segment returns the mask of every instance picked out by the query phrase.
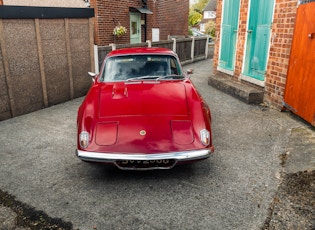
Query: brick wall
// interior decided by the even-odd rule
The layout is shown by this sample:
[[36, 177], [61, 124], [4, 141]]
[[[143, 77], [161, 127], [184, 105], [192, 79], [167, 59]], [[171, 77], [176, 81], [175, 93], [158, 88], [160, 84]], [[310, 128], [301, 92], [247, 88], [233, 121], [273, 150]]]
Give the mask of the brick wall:
[[[160, 28], [160, 40], [166, 40], [168, 37], [168, 35], [174, 36], [175, 35], [181, 35], [188, 36], [188, 24], [189, 4], [189, 0], [160, 0], [155, 3], [152, 1], [148, 1], [149, 3], [150, 9], [153, 9], [153, 14], [148, 24], [149, 30], [151, 33], [151, 28]], [[149, 38], [151, 41], [151, 36]]]
[[[265, 96], [264, 100], [274, 107], [278, 108], [282, 108], [283, 97], [284, 93], [289, 61], [291, 45], [293, 37], [293, 33], [297, 7], [297, 0], [276, 0], [275, 3], [274, 17], [271, 34], [269, 58], [267, 64], [267, 71], [264, 90], [265, 90]], [[246, 34], [249, 4], [249, 0], [241, 0], [240, 3], [241, 4], [239, 17], [238, 38], [236, 48], [236, 58], [234, 75], [231, 77], [236, 80], [240, 80], [240, 75], [241, 77], [245, 51]], [[217, 39], [215, 44], [214, 61], [214, 74], [218, 74], [217, 68], [218, 64], [220, 44], [220, 30], [222, 15], [222, 0], [218, 0], [217, 5], [217, 14], [216, 23]]]
[[[95, 9], [95, 44], [102, 46], [107, 45], [114, 42], [118, 44], [130, 43], [129, 33], [130, 29], [129, 7], [139, 8], [143, 6], [141, 0], [122, 0], [118, 1], [108, 0], [90, 0], [91, 7]], [[147, 14], [147, 39], [152, 41], [152, 28], [160, 28], [160, 40], [166, 40], [169, 35], [188, 35], [188, 24], [189, 0], [159, 0], [157, 1], [148, 1], [147, 8], [153, 12], [153, 14]], [[112, 34], [113, 28], [119, 23], [126, 27], [128, 31], [126, 35], [114, 41], [114, 37]], [[144, 41], [144, 27], [142, 27], [142, 41]], [[145, 20], [145, 15], [141, 14], [141, 19]]]
[[[129, 24], [129, 0], [112, 1], [110, 0], [90, 0], [91, 7], [95, 9], [95, 43], [99, 45], [107, 45], [111, 43], [129, 43], [129, 36], [126, 35], [120, 38], [115, 42], [112, 32], [116, 25], [120, 24], [126, 27], [129, 33], [130, 29]], [[141, 7], [141, 0], [139, 3], [130, 5], [130, 6], [135, 7]]]
[[265, 88], [265, 100], [275, 107], [280, 108], [282, 105], [289, 62], [291, 46], [293, 37], [294, 27], [297, 9], [297, 0], [277, 0], [276, 3], [274, 15], [274, 23], [272, 29], [271, 45], [268, 64], [266, 81]]

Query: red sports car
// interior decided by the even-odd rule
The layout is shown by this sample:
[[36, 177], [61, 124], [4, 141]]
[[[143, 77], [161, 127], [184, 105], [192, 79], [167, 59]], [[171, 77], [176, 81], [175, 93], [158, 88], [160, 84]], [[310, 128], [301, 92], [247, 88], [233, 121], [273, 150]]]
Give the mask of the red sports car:
[[189, 78], [188, 73], [183, 71], [177, 55], [173, 51], [162, 48], [127, 48], [113, 51], [106, 56], [99, 75], [90, 73], [93, 78], [93, 83], [78, 111], [77, 122], [78, 133], [76, 154], [82, 161], [115, 164], [119, 169], [136, 170], [159, 169], [169, 169], [180, 163], [185, 163], [208, 158], [214, 150], [211, 132], [211, 116], [209, 108], [196, 89]]

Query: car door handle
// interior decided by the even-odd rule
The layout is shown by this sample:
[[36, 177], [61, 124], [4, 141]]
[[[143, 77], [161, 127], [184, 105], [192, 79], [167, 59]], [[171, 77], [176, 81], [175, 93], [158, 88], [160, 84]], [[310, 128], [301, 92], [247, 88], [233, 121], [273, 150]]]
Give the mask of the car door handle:
[[247, 30], [247, 33], [252, 33], [252, 30]]

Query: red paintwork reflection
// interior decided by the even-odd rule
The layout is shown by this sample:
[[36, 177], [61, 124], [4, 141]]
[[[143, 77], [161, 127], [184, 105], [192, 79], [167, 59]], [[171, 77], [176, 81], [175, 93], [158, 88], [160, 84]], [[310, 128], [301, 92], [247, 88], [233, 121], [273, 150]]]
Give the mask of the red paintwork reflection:
[[171, 123], [173, 138], [175, 143], [183, 145], [191, 144], [194, 140], [193, 132], [192, 127], [191, 121], [180, 121], [176, 120], [178, 121], [172, 121]]
[[98, 123], [96, 126], [96, 135], [95, 140], [96, 144], [101, 146], [105, 145], [112, 145], [116, 143], [117, 139], [117, 135], [118, 123], [116, 122], [109, 122], [105, 123]]
[[149, 82], [145, 83], [141, 82], [136, 84], [120, 83], [107, 84], [101, 87], [99, 107], [100, 117], [131, 115], [187, 115], [188, 112], [185, 87], [183, 84], [176, 82], [159, 82], [161, 83]]

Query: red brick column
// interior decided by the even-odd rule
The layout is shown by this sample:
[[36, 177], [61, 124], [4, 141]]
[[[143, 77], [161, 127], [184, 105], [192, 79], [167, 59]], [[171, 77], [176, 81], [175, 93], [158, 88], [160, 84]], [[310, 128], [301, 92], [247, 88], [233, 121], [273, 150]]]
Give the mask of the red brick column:
[[265, 87], [265, 100], [269, 102], [273, 106], [277, 108], [281, 108], [284, 94], [290, 55], [291, 48], [293, 37], [295, 21], [297, 9], [297, 0], [277, 0], [275, 5], [274, 18], [272, 29], [271, 39], [270, 44], [270, 50], [267, 71]]
[[241, 0], [240, 3], [239, 21], [238, 34], [238, 38], [236, 48], [236, 59], [234, 75], [235, 78], [239, 79], [242, 72], [243, 60], [244, 60], [245, 50], [244, 48], [246, 44], [245, 44], [247, 33], [247, 24], [248, 14], [249, 0]]
[[215, 27], [216, 34], [214, 42], [215, 42], [214, 50], [213, 65], [213, 73], [216, 74], [218, 73], [217, 69], [218, 65], [219, 54], [220, 46], [220, 36], [221, 36], [220, 32], [222, 16], [222, 0], [217, 0], [216, 17], [216, 29]]

